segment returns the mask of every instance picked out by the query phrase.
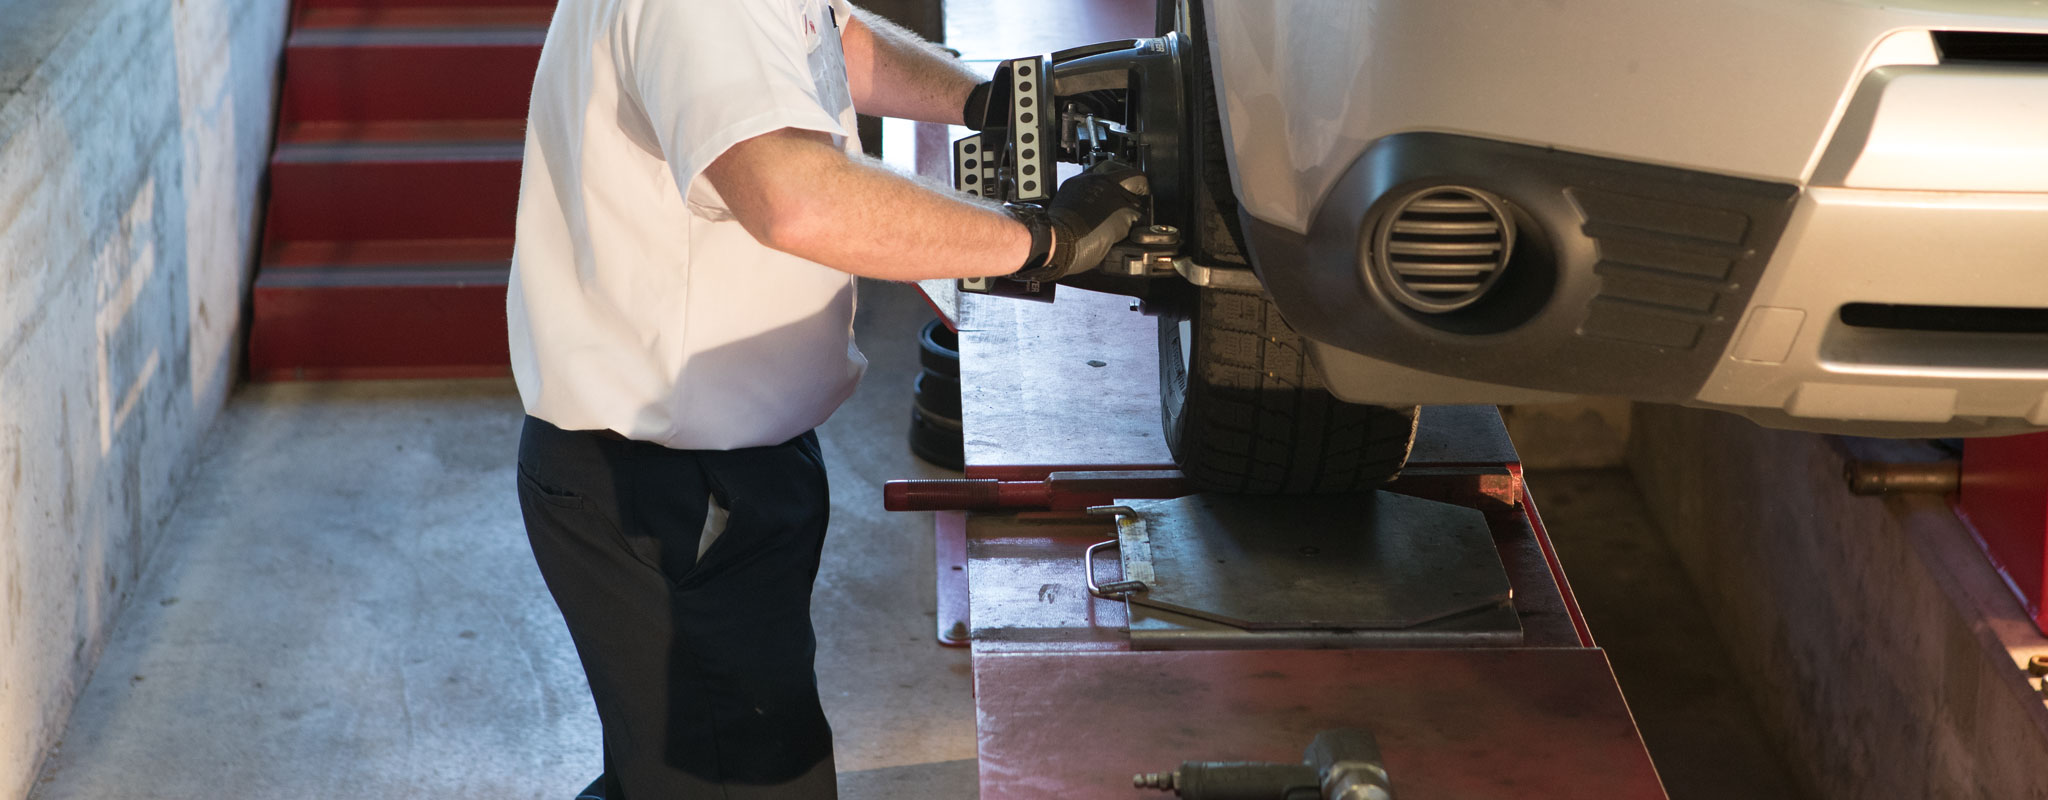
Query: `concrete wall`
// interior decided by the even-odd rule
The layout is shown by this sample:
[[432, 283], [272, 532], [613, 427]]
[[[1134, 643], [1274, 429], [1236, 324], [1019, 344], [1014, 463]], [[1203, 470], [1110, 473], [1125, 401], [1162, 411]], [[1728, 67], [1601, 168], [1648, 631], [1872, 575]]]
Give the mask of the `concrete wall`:
[[1842, 476], [1845, 458], [1911, 462], [1940, 456], [1924, 444], [1846, 439], [1767, 430], [1728, 414], [1659, 406], [1639, 406], [1633, 428], [1630, 461], [1646, 501], [1696, 588], [1778, 748], [1814, 796], [1830, 798], [2048, 798], [2048, 711], [2019, 664], [2048, 647], [1940, 496], [1858, 497], [1848, 493]]
[[287, 0], [0, 0], [0, 798], [23, 798], [54, 741], [172, 507], [189, 458], [220, 406], [236, 370], [237, 335], [256, 231], [255, 202], [269, 143]]
[[1503, 421], [1526, 467], [1533, 469], [1591, 469], [1623, 466], [1626, 462], [1633, 404], [1625, 399], [1587, 397], [1564, 403], [1501, 406]]

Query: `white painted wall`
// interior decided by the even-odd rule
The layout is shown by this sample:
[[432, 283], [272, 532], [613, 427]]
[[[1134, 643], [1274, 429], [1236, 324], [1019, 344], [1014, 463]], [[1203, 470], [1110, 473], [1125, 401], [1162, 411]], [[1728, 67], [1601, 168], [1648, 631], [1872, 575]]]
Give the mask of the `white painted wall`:
[[0, 0], [0, 798], [23, 798], [54, 741], [175, 501], [175, 490], [234, 377], [243, 300], [256, 234], [257, 193], [270, 142], [278, 61], [288, 0]]

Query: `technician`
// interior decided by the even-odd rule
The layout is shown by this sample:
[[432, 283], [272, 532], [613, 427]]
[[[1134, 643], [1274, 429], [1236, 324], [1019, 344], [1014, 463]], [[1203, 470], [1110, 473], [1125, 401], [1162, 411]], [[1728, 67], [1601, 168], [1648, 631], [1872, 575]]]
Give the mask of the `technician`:
[[578, 649], [603, 726], [605, 772], [585, 793], [610, 800], [835, 797], [832, 737], [817, 694], [810, 598], [827, 524], [828, 492], [815, 429], [852, 393], [866, 363], [852, 342], [856, 276], [903, 281], [1007, 274], [1048, 281], [1094, 266], [1135, 221], [1144, 178], [1131, 172], [1086, 174], [1069, 181], [1045, 209], [1000, 206], [921, 184], [859, 154], [854, 111], [943, 123], [979, 122], [992, 92], [973, 71], [904, 30], [838, 0], [560, 0], [547, 36], [533, 89], [507, 311], [513, 369], [527, 415], [518, 453], [518, 494], [535, 557]]

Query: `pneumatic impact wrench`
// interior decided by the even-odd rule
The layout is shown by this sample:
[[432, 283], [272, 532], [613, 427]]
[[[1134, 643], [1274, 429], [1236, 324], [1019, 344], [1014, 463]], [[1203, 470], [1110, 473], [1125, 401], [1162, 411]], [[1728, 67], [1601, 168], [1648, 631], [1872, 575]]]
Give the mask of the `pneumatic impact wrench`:
[[1293, 764], [1250, 762], [1185, 762], [1172, 772], [1135, 775], [1134, 786], [1169, 791], [1186, 800], [1392, 800], [1393, 794], [1376, 740], [1370, 732], [1357, 729], [1338, 729], [1319, 733], [1306, 750], [1303, 763]]

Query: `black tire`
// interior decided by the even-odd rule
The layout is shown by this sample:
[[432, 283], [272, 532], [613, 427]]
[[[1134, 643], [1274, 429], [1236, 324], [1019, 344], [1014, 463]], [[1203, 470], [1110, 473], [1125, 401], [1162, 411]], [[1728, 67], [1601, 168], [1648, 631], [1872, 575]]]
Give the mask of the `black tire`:
[[957, 334], [945, 325], [941, 320], [933, 319], [924, 326], [919, 335], [920, 353], [920, 362], [923, 368], [939, 375], [957, 380], [959, 376], [959, 358]]
[[913, 404], [928, 416], [959, 420], [962, 415], [961, 388], [958, 380], [925, 369], [914, 380]]
[[964, 469], [964, 443], [963, 432], [957, 420], [950, 420], [928, 417], [920, 410], [913, 408], [911, 425], [908, 436], [909, 448], [915, 456], [936, 466], [958, 471]]
[[1203, 290], [1185, 315], [1161, 315], [1159, 333], [1162, 419], [1167, 443], [1186, 478], [1204, 490], [1246, 494], [1301, 494], [1364, 491], [1385, 483], [1400, 473], [1414, 441], [1417, 409], [1344, 403], [1328, 393], [1298, 337], [1263, 294]]
[[[1162, 418], [1168, 445], [1189, 481], [1206, 490], [1250, 494], [1296, 494], [1361, 491], [1389, 482], [1404, 466], [1415, 436], [1416, 410], [1344, 403], [1328, 393], [1297, 335], [1263, 294], [1202, 290], [1178, 306], [1178, 313], [1161, 315], [1159, 334]], [[1158, 26], [1184, 26], [1193, 180], [1191, 243], [1199, 261], [1224, 266], [1246, 266], [1238, 205], [1232, 192], [1201, 3], [1180, 2], [1159, 5]]]
[[1205, 13], [1198, 2], [1185, 5], [1187, 29], [1183, 63], [1189, 118], [1191, 168], [1190, 244], [1199, 263], [1238, 267], [1247, 266], [1239, 205], [1234, 193], [1214, 82], [1213, 65], [1206, 50]]
[[921, 372], [915, 380], [908, 443], [913, 454], [934, 465], [960, 471], [964, 465], [964, 439], [961, 421], [961, 394], [959, 380], [959, 359], [957, 335], [940, 320], [934, 318], [924, 326], [919, 335]]

